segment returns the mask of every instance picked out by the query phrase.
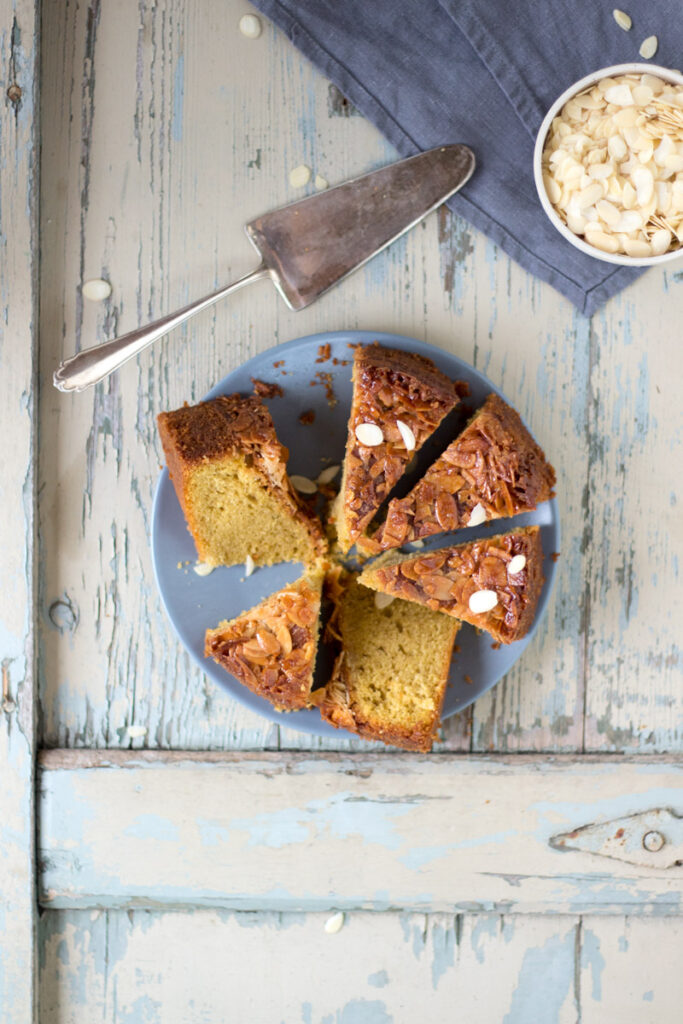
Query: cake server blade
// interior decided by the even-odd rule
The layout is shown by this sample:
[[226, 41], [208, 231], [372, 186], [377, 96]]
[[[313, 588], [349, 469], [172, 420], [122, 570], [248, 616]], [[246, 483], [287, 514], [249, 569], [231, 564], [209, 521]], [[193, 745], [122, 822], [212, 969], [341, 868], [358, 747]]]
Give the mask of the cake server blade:
[[306, 307], [327, 290], [388, 246], [456, 192], [469, 179], [476, 163], [472, 151], [464, 145], [451, 145], [434, 149], [383, 168], [257, 218], [246, 226], [247, 234], [259, 252], [275, 284], [290, 308], [298, 310]]
[[475, 156], [467, 146], [457, 144], [438, 147], [380, 169], [256, 218], [245, 229], [263, 261], [257, 269], [230, 285], [171, 314], [119, 338], [82, 351], [61, 364], [52, 377], [55, 387], [62, 391], [81, 391], [101, 380], [154, 341], [234, 291], [254, 281], [270, 278], [290, 308], [299, 311], [400, 237], [451, 196], [468, 181], [475, 167]]

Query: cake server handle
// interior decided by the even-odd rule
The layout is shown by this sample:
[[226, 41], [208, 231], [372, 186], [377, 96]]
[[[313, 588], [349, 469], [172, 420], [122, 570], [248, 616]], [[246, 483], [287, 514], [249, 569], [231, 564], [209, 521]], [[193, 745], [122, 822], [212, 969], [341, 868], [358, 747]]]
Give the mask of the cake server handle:
[[271, 276], [271, 272], [263, 262], [257, 269], [224, 288], [152, 323], [112, 340], [81, 351], [74, 356], [62, 362], [53, 375], [54, 386], [62, 392], [80, 392], [102, 380], [129, 359], [137, 355], [146, 347], [195, 315], [248, 284]]

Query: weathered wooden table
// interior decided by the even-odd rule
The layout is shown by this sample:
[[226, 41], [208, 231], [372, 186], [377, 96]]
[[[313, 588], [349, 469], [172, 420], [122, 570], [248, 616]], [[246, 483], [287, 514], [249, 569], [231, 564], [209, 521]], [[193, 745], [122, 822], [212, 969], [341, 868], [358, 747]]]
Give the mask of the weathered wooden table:
[[[301, 162], [334, 183], [395, 158], [374, 129], [267, 23], [255, 41], [237, 31], [246, 2], [118, 1], [43, 5], [39, 68], [37, 11], [31, 0], [2, 0], [0, 41], [5, 93], [0, 130], [2, 510], [0, 763], [1, 769], [0, 1021], [14, 1022], [234, 1021], [366, 1024], [460, 1018], [469, 1022], [679, 1022], [683, 995], [682, 821], [683, 698], [681, 655], [683, 272], [676, 265], [648, 273], [589, 321], [465, 224], [442, 211], [307, 311], [291, 314], [267, 284], [240, 293], [157, 346], [93, 391], [68, 397], [51, 388], [51, 373], [62, 356], [183, 304], [249, 269], [254, 257], [240, 227], [250, 216], [297, 197], [287, 173]], [[160, 606], [149, 553], [150, 512], [161, 456], [153, 419], [158, 411], [197, 399], [233, 366], [279, 341], [337, 327], [387, 330], [427, 339], [482, 368], [513, 400], [558, 468], [563, 537], [561, 566], [549, 613], [516, 669], [465, 714], [447, 722], [432, 757], [413, 757], [349, 739], [318, 740], [251, 715], [208, 682], [182, 651]], [[112, 282], [112, 298], [100, 304], [82, 301], [81, 283], [95, 276]], [[346, 911], [342, 931], [330, 935], [324, 924], [336, 910]], [[37, 764], [37, 844], [34, 849], [33, 772]], [[563, 842], [562, 832], [612, 822]]]

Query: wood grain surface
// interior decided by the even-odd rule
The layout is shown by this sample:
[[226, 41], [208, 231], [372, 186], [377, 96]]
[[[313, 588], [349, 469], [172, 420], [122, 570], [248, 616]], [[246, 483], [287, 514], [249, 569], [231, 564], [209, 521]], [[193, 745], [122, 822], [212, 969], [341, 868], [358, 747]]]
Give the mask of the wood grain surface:
[[34, 580], [36, 480], [37, 362], [38, 143], [35, 118], [36, 104], [37, 30], [35, 5], [30, 1], [0, 2], [0, 65], [2, 69], [0, 105], [0, 431], [2, 442], [0, 485], [1, 528], [0, 561], [0, 773], [0, 1024], [34, 1021], [36, 1011], [34, 786], [35, 718]]
[[236, 1023], [248, 1020], [294, 1024], [402, 1024], [416, 1020], [449, 1021], [460, 1018], [471, 1024], [534, 1022], [541, 1024], [602, 1024], [615, 1021], [672, 1022], [679, 1020], [683, 989], [678, 968], [683, 950], [683, 931], [679, 922], [668, 926], [666, 943], [660, 943], [661, 922], [643, 918], [578, 916], [538, 917], [356, 912], [347, 914], [338, 934], [325, 933], [328, 914], [248, 913], [204, 910], [194, 913], [60, 911], [44, 916], [41, 928], [45, 953], [41, 975], [41, 1003], [46, 1020], [68, 1020], [70, 1024], [89, 1024], [94, 1018], [112, 1024], [163, 1019], [164, 1024], [193, 1024], [200, 1020]]
[[[442, 211], [307, 311], [290, 313], [267, 282], [247, 289], [168, 338], [92, 391], [69, 397], [44, 386], [41, 403], [40, 522], [41, 737], [48, 746], [162, 747], [260, 749], [369, 749], [368, 744], [343, 737], [322, 741], [273, 725], [239, 707], [190, 664], [165, 618], [153, 580], [149, 550], [150, 511], [161, 455], [153, 420], [157, 412], [198, 398], [231, 368], [277, 342], [330, 327], [392, 330], [425, 339], [473, 363], [505, 390], [557, 467], [563, 538], [559, 578], [548, 614], [522, 660], [474, 709], [446, 723], [439, 751], [680, 751], [683, 738], [679, 616], [683, 525], [680, 513], [681, 404], [677, 397], [683, 364], [681, 270], [652, 270], [588, 321], [550, 288], [535, 281], [469, 225]], [[181, 1], [92, 3], [77, 5], [45, 4], [43, 62], [43, 127], [41, 376], [46, 383], [60, 358], [178, 306], [247, 271], [255, 260], [241, 227], [251, 216], [306, 193], [289, 186], [288, 172], [302, 161], [333, 184], [393, 159], [395, 154], [363, 118], [349, 114], [338, 95], [268, 23], [256, 41], [237, 31], [246, 3], [192, 5]], [[111, 281], [112, 297], [100, 305], [82, 300], [81, 283], [92, 276]], [[126, 729], [132, 725], [146, 730], [133, 740]]]
[[40, 815], [41, 902], [48, 908], [214, 907], [287, 911], [348, 909], [481, 912], [681, 914], [683, 870], [662, 852], [646, 861], [637, 824], [620, 830], [630, 854], [626, 861], [604, 856], [599, 848], [559, 850], [552, 837], [598, 822], [676, 804], [680, 797], [683, 760], [517, 756], [503, 757], [383, 756], [237, 753], [182, 759], [180, 754], [103, 753], [75, 752], [46, 752], [42, 759]]

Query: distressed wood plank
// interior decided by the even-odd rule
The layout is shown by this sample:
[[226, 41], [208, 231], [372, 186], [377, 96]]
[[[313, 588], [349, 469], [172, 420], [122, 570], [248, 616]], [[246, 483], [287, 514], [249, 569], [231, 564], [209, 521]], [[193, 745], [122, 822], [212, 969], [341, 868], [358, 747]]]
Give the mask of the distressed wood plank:
[[683, 918], [674, 918], [666, 922], [625, 917], [601, 918], [586, 915], [581, 922], [580, 944], [581, 948], [579, 982], [583, 1024], [602, 1024], [605, 1020], [625, 1022], [660, 1022], [666, 1024], [680, 1020], [683, 1000], [683, 979], [680, 968], [683, 957]]
[[645, 867], [569, 850], [561, 852], [548, 845], [553, 834], [663, 805], [681, 813], [682, 759], [571, 758], [435, 756], [425, 757], [224, 753], [203, 761], [200, 753], [182, 760], [182, 753], [46, 752], [42, 757], [40, 821], [41, 901], [48, 907], [218, 906], [236, 909], [319, 910], [331, 908], [463, 911], [680, 913], [683, 867]]
[[451, 1021], [454, 1005], [467, 1024], [527, 1024], [532, 1021], [572, 1024], [578, 1019], [575, 985], [578, 922], [576, 918], [508, 918], [496, 916], [350, 913], [338, 935], [324, 933], [325, 914], [197, 912], [191, 916], [179, 913], [50, 911], [42, 917], [41, 1020], [83, 1024], [96, 1018], [110, 1024], [133, 1020], [191, 1024], [198, 1020], [218, 1020], [231, 1024], [247, 1020], [353, 1024], [398, 1024], [410, 1020]]
[[[199, 1019], [240, 1022], [244, 1020], [302, 1022], [337, 1021], [341, 1024], [400, 1024], [407, 1020], [451, 1020], [454, 1005], [467, 1024], [548, 1022], [554, 1024], [602, 1024], [606, 1021], [634, 1024], [650, 1021], [671, 1024], [679, 1019], [683, 991], [678, 968], [683, 951], [683, 919], [572, 917], [373, 913], [347, 913], [342, 931], [332, 936], [324, 932], [327, 914], [255, 913], [204, 910], [192, 914], [146, 911], [119, 912], [49, 911], [41, 917], [41, 1020], [88, 1024], [96, 1016], [109, 1024], [135, 1019], [163, 1020], [169, 1024], [192, 1024]], [[310, 963], [316, 963], [315, 975], [326, 983], [311, 983]], [[260, 977], [269, 978], [266, 985], [253, 984]]]
[[35, 1021], [35, 946], [34, 793], [35, 710], [34, 699], [34, 529], [37, 377], [35, 371], [38, 247], [37, 234], [38, 154], [36, 121], [38, 32], [34, 4], [25, 0], [11, 3], [1, 0], [0, 5], [0, 56], [2, 100], [0, 104], [0, 381], [0, 434], [3, 440], [2, 474], [0, 478], [3, 542], [0, 548], [0, 764], [3, 770], [0, 791], [0, 935], [0, 1022]]
[[590, 411], [591, 453], [586, 480], [586, 524], [584, 534], [590, 572], [585, 581], [584, 599], [588, 605], [585, 655], [588, 675], [585, 729], [585, 749], [654, 751], [682, 748], [683, 740], [683, 659], [679, 610], [683, 599], [683, 516], [680, 509], [683, 496], [678, 469], [683, 462], [683, 410], [680, 403], [678, 382], [683, 378], [683, 346], [673, 343], [683, 321], [683, 273], [666, 273], [659, 297], [640, 286], [640, 295], [628, 292], [594, 319], [595, 336], [591, 344]]
[[[369, 750], [369, 745], [343, 736], [322, 740], [273, 726], [241, 708], [210, 684], [179, 648], [155, 592], [148, 549], [149, 515], [161, 455], [153, 427], [155, 412], [199, 397], [230, 368], [277, 341], [332, 327], [393, 330], [429, 340], [472, 362], [505, 389], [557, 466], [564, 541], [558, 582], [547, 616], [519, 665], [463, 719], [446, 723], [440, 750], [681, 750], [681, 670], [673, 609], [680, 603], [681, 530], [670, 468], [679, 457], [680, 412], [672, 387], [680, 375], [680, 349], [662, 343], [683, 311], [680, 273], [652, 270], [589, 323], [549, 287], [539, 284], [467, 224], [443, 212], [429, 221], [308, 310], [294, 315], [265, 284], [245, 291], [168, 339], [90, 394], [65, 396], [43, 389], [42, 433], [53, 440], [41, 456], [41, 686], [45, 742], [50, 745]], [[174, 1], [87, 5], [45, 5], [44, 79], [60, 84], [43, 96], [43, 380], [73, 347], [132, 327], [248, 270], [253, 258], [241, 226], [250, 216], [298, 196], [288, 184], [288, 170], [304, 161], [333, 183], [393, 158], [394, 153], [362, 117], [348, 116], [328, 85], [269, 24], [256, 42], [236, 30], [247, 3], [233, 0], [219, 8]], [[115, 292], [103, 306], [80, 302], [80, 282], [91, 275], [110, 278]], [[128, 725], [143, 726], [146, 736], [130, 741]], [[651, 463], [667, 493], [651, 487]], [[644, 349], [650, 384], [640, 384]]]

